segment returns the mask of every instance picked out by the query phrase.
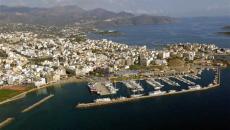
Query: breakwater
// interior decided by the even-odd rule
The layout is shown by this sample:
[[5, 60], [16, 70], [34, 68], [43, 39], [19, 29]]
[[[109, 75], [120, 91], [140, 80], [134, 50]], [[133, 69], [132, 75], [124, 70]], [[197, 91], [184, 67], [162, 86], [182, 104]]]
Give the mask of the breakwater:
[[27, 112], [40, 105], [54, 96], [55, 95], [50, 95], [46, 97], [34, 104], [23, 110], [22, 113]]
[[1, 122], [0, 125], [0, 129], [1, 129], [10, 124], [14, 119], [15, 118], [7, 118], [7, 119]]

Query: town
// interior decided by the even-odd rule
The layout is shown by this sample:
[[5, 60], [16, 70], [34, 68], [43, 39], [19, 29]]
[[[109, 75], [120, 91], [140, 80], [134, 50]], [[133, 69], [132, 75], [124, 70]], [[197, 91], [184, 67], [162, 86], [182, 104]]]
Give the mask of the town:
[[[193, 72], [202, 66], [226, 66], [225, 62], [215, 60], [215, 55], [230, 55], [230, 50], [219, 48], [213, 44], [183, 43], [168, 45], [159, 50], [155, 50], [149, 49], [145, 46], [131, 46], [124, 44], [118, 43], [104, 39], [102, 40], [92, 40], [85, 38], [85, 34], [76, 29], [74, 33], [72, 28], [67, 29], [65, 28], [60, 31], [66, 35], [59, 36], [53, 34], [45, 37], [30, 31], [25, 31], [5, 32], [0, 34], [0, 66], [2, 71], [0, 73], [0, 84], [1, 88], [5, 88], [13, 86], [17, 86], [24, 87], [29, 86], [33, 88], [39, 88], [45, 85], [67, 80], [70, 78], [81, 79], [88, 79], [91, 83], [102, 81], [107, 81], [98, 86], [109, 86], [108, 92], [103, 93], [115, 93], [116, 89], [112, 88], [110, 82], [122, 81], [131, 79], [139, 79], [153, 75], [162, 74]], [[97, 91], [94, 87], [91, 91]], [[103, 87], [99, 87], [98, 90], [103, 89]]]

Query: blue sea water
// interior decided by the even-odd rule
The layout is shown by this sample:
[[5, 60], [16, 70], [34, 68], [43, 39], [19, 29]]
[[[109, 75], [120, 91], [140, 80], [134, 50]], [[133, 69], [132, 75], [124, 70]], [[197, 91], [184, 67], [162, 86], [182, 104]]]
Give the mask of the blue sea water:
[[[171, 96], [166, 96], [138, 101], [107, 106], [84, 110], [76, 109], [75, 106], [80, 102], [91, 102], [99, 96], [89, 94], [87, 83], [73, 83], [64, 85], [60, 85], [45, 89], [29, 94], [25, 98], [9, 104], [1, 105], [0, 108], [0, 122], [9, 117], [14, 117], [15, 119], [12, 123], [2, 130], [92, 130], [153, 130], [172, 129], [181, 130], [205, 130], [207, 129], [230, 130], [230, 80], [230, 68], [226, 68], [221, 71], [221, 85], [220, 87], [200, 92], [188, 93]], [[166, 25], [150, 25], [134, 27], [115, 28], [120, 31], [125, 32], [125, 36], [119, 37], [108, 37], [110, 39], [131, 44], [141, 44], [146, 43], [150, 47], [154, 47], [161, 43], [165, 44], [175, 42], [199, 42], [203, 41], [205, 43], [208, 41], [219, 45], [222, 47], [229, 47], [230, 38], [224, 36], [220, 36], [215, 34], [224, 25], [228, 24], [230, 22], [225, 19], [221, 20], [217, 19], [203, 21], [202, 19], [185, 19], [185, 24], [184, 22]], [[21, 113], [22, 110], [50, 94], [54, 94], [55, 96], [43, 104], [29, 112], [25, 113]], [[202, 79], [195, 82], [205, 86], [213, 80], [213, 72], [209, 71], [205, 71], [202, 74]], [[129, 92], [121, 82], [116, 85], [119, 89], [118, 94], [111, 97], [129, 96]], [[140, 81], [146, 91], [151, 91], [154, 89], [144, 81]], [[165, 89], [178, 89], [167, 85]], [[187, 86], [179, 81], [182, 86], [180, 89]]]
[[146, 45], [150, 48], [155, 48], [161, 45], [175, 43], [181, 43], [179, 42], [185, 43], [189, 42], [208, 43], [212, 43], [224, 48], [230, 48], [230, 37], [217, 34], [218, 32], [227, 31], [222, 29], [225, 25], [230, 25], [230, 18], [225, 18], [220, 17], [216, 18], [182, 18], [177, 20], [177, 22], [169, 24], [151, 25], [129, 26], [115, 27], [111, 28], [107, 28], [105, 29], [115, 30], [120, 32], [124, 34], [120, 36], [107, 36], [99, 35], [91, 33], [89, 37], [93, 39], [103, 39], [103, 38], [118, 42], [129, 44], [134, 45], [132, 44], [139, 45]]

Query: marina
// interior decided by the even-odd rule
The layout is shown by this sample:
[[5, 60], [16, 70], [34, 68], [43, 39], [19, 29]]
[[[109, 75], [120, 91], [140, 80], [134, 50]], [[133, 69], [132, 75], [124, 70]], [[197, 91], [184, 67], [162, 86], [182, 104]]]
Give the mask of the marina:
[[124, 98], [110, 99], [105, 101], [89, 103], [79, 103], [76, 107], [76, 108], [83, 109], [91, 108], [101, 106], [114, 104], [127, 102], [141, 100], [141, 99], [145, 99], [157, 97], [162, 96], [167, 96], [172, 95], [185, 93], [198, 91], [202, 91], [217, 87], [220, 85], [218, 84], [214, 84], [216, 85], [212, 85], [208, 87], [204, 87], [200, 89], [193, 89], [183, 90], [175, 92], [174, 90], [174, 92], [164, 93], [151, 94], [146, 96], [141, 96], [129, 98]]
[[[214, 80], [211, 83], [206, 86], [202, 86], [184, 78], [181, 76], [174, 76], [175, 78], [176, 79], [189, 85], [187, 89], [184, 89], [184, 88], [178, 91], [177, 90], [173, 90], [163, 91], [159, 89], [150, 92], [146, 95], [142, 93], [132, 94], [131, 97], [113, 98], [100, 98], [93, 101], [95, 102], [89, 103], [80, 103], [75, 107], [78, 108], [88, 108], [100, 106], [113, 104], [125, 102], [134, 101], [144, 99], [170, 95], [186, 93], [191, 92], [207, 90], [213, 88], [220, 86], [220, 73], [219, 69], [213, 69], [214, 73], [215, 72], [214, 76]], [[126, 85], [126, 87], [130, 89], [134, 92], [138, 91], [138, 89], [142, 88], [144, 92], [144, 90], [140, 85], [135, 82], [137, 81], [124, 81], [126, 82], [122, 82]], [[160, 79], [172, 86], [179, 86], [179, 84], [164, 77], [162, 79], [162, 77], [158, 79]], [[154, 87], [157, 85], [152, 81], [156, 81], [152, 79], [153, 80], [146, 80], [147, 83], [152, 86]], [[195, 77], [197, 76], [192, 76]]]

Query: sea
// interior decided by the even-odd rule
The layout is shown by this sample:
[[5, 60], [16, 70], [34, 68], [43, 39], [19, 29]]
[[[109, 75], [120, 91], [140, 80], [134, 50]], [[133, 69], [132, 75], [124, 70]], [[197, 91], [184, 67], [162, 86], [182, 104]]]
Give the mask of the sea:
[[[130, 96], [130, 92], [123, 83], [117, 83], [116, 86], [119, 90], [116, 95], [106, 96], [100, 96], [89, 93], [86, 82], [82, 83], [71, 83], [63, 85], [56, 85], [52, 87], [39, 90], [29, 94], [24, 98], [17, 101], [0, 106], [0, 122], [9, 117], [14, 117], [14, 121], [2, 130], [160, 130], [164, 129], [187, 130], [212, 130], [210, 129], [226, 130], [230, 130], [230, 68], [221, 69], [221, 86], [209, 90], [170, 96], [165, 96], [131, 102], [116, 104], [89, 109], [77, 109], [76, 106], [78, 103], [91, 102], [98, 98], [108, 97], [115, 98], [123, 96]], [[88, 36], [93, 39], [107, 39], [131, 45], [145, 45], [153, 49], [163, 45], [184, 42], [212, 43], [224, 48], [230, 48], [230, 37], [218, 35], [217, 32], [222, 31], [222, 27], [230, 24], [230, 18], [183, 18], [171, 24], [117, 27], [115, 28], [107, 28], [122, 32], [125, 35], [114, 37], [91, 34]], [[201, 80], [190, 80], [203, 86], [208, 85], [214, 78], [214, 72], [211, 70], [205, 70], [200, 74]], [[28, 112], [22, 114], [22, 110], [51, 94], [54, 94], [54, 97]], [[163, 91], [187, 89], [188, 85], [178, 81], [181, 86], [177, 87], [170, 86], [162, 82], [165, 86]], [[155, 90], [145, 81], [138, 81], [145, 89], [144, 94]]]
[[137, 45], [141, 46], [145, 45], [149, 48], [154, 49], [168, 44], [183, 43], [198, 43], [211, 44], [215, 44], [223, 48], [230, 48], [230, 36], [226, 36], [218, 34], [218, 32], [230, 31], [228, 30], [224, 30], [223, 27], [230, 24], [230, 17], [200, 17], [198, 18], [182, 18], [178, 19], [175, 23], [167, 24], [150, 25], [130, 26], [126, 26], [102, 28], [102, 30], [112, 30], [120, 32], [122, 36], [113, 36], [99, 35], [94, 33], [90, 33], [89, 36], [92, 39], [108, 39], [116, 42], [123, 43], [131, 45]]

